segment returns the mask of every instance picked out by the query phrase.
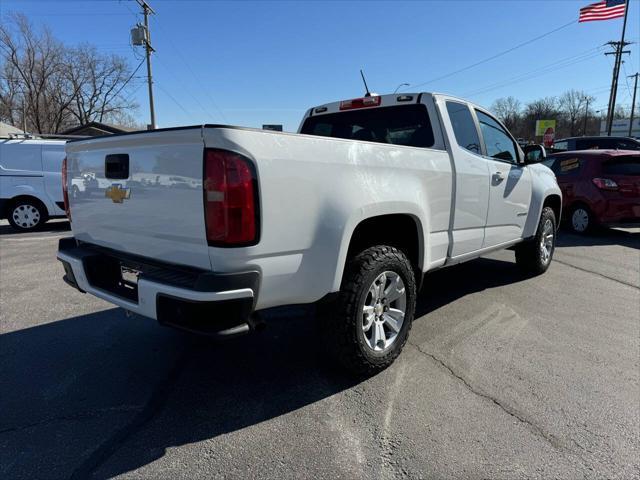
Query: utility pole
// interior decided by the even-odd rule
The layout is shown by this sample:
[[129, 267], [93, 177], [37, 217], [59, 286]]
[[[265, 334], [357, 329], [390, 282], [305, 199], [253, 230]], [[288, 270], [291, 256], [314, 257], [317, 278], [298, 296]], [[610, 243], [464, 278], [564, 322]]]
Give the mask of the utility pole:
[[24, 97], [24, 93], [23, 95], [22, 102], [22, 127], [23, 133], [27, 133], [27, 126], [26, 109]]
[[155, 51], [151, 45], [151, 38], [148, 18], [150, 14], [155, 14], [154, 10], [149, 5], [145, 0], [136, 0], [143, 10], [144, 20], [144, 44], [146, 56], [147, 72], [148, 89], [150, 112], [150, 123], [147, 129], [152, 130], [156, 129], [155, 110], [154, 106], [153, 87], [151, 59], [151, 53]]
[[606, 120], [607, 122], [606, 127], [609, 137], [611, 134], [612, 125], [615, 112], [615, 107], [618, 85], [619, 72], [623, 62], [622, 57], [623, 54], [630, 54], [630, 50], [624, 50], [625, 47], [631, 44], [630, 42], [610, 42], [606, 43], [615, 49], [615, 51], [605, 53], [605, 55], [615, 55], [614, 65], [612, 77], [612, 81]]
[[632, 103], [630, 120], [628, 136], [631, 137], [632, 135], [633, 125], [635, 110], [636, 98], [638, 83], [638, 77], [640, 76], [640, 72], [635, 74], [628, 77], [630, 78], [635, 76], [634, 90]]
[[614, 63], [614, 69], [612, 83], [612, 87], [610, 96], [607, 131], [608, 136], [611, 136], [612, 126], [615, 109], [619, 74], [622, 61], [622, 53], [629, 53], [624, 51], [624, 47], [630, 43], [625, 42], [625, 37], [629, 6], [630, 0], [625, 1], [625, 11], [621, 39], [616, 48], [616, 60]]
[[583, 136], [586, 136], [587, 125], [588, 117], [589, 101], [589, 97], [585, 97], [586, 102], [585, 113], [584, 123]]

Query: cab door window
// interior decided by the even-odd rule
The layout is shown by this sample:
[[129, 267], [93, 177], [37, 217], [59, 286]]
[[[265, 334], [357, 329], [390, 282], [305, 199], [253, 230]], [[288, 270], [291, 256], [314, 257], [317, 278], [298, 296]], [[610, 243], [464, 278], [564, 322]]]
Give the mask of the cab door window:
[[485, 147], [486, 155], [495, 159], [509, 162], [516, 163], [517, 159], [517, 151], [515, 143], [511, 137], [495, 119], [480, 111], [476, 110], [476, 112]]

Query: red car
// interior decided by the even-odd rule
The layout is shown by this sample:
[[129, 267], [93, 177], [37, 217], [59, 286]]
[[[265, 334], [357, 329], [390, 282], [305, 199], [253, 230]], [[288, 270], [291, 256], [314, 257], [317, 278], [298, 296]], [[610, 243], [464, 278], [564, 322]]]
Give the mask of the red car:
[[584, 233], [595, 225], [608, 226], [640, 226], [640, 152], [619, 150], [588, 150], [557, 153], [549, 156], [542, 162], [554, 171], [563, 194], [563, 218], [571, 229], [577, 233]]

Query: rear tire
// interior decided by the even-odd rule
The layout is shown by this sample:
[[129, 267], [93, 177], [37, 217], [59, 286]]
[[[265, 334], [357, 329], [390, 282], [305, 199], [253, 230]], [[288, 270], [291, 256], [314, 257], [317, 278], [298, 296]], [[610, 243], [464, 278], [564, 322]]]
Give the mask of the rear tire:
[[549, 267], [555, 250], [556, 240], [556, 218], [553, 209], [549, 207], [544, 207], [541, 216], [535, 236], [532, 240], [516, 245], [515, 251], [516, 263], [525, 273], [533, 275], [539, 275], [545, 272]]
[[42, 226], [48, 219], [48, 214], [45, 206], [38, 200], [34, 198], [21, 198], [13, 202], [9, 208], [7, 214], [7, 218], [12, 227], [19, 232], [24, 232], [33, 231]]
[[583, 205], [576, 205], [571, 210], [567, 222], [572, 232], [581, 235], [587, 233], [593, 229], [594, 223], [593, 215], [589, 209], [589, 208]]
[[388, 367], [398, 356], [406, 343], [414, 316], [416, 299], [416, 286], [414, 270], [404, 253], [391, 246], [375, 246], [362, 251], [348, 262], [338, 298], [329, 305], [322, 318], [323, 335], [328, 349], [339, 363], [353, 374], [370, 376]]

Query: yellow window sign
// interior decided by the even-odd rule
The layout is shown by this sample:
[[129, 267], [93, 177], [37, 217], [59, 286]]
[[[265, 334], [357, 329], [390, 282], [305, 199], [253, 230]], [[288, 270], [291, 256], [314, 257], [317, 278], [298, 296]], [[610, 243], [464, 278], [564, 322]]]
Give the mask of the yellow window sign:
[[569, 159], [561, 161], [560, 168], [561, 166], [561, 172], [567, 172], [576, 169], [578, 169], [580, 166], [579, 160], [576, 158], [571, 158], [573, 159]]

